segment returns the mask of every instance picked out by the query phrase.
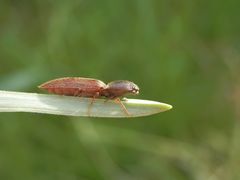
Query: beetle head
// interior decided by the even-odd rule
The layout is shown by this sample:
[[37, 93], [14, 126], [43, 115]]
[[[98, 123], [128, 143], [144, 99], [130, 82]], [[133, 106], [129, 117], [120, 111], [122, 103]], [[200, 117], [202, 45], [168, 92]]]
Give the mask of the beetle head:
[[130, 89], [129, 93], [131, 93], [135, 95], [139, 94], [139, 87], [135, 84], [132, 82], [128, 82], [130, 83], [129, 86], [130, 84]]

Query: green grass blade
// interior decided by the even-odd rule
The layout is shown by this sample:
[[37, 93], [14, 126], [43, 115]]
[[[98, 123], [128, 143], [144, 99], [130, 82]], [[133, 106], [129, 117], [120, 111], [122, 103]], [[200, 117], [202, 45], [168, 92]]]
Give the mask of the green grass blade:
[[[0, 91], [0, 112], [29, 112], [50, 114], [72, 116], [89, 116], [88, 110], [91, 98], [74, 97], [66, 96], [51, 95], [47, 94], [27, 93], [20, 92]], [[113, 117], [117, 118], [146, 116], [166, 111], [172, 108], [171, 105], [154, 101], [134, 99], [128, 99], [121, 101], [127, 109], [130, 114], [131, 115], [127, 115], [123, 110], [119, 104], [112, 100], [99, 99], [95, 99], [95, 100], [90, 110], [90, 116], [95, 117]]]

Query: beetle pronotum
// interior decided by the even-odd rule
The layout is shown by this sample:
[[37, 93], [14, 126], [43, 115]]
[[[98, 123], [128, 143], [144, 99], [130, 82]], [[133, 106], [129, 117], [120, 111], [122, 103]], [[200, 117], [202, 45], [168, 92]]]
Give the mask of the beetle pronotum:
[[132, 82], [125, 80], [121, 80], [113, 81], [107, 84], [99, 80], [90, 78], [74, 77], [66, 77], [64, 78], [60, 78], [48, 81], [39, 86], [40, 90], [41, 89], [47, 90], [50, 93], [61, 95], [73, 96], [86, 97], [91, 97], [92, 99], [89, 105], [88, 112], [89, 117], [90, 115], [90, 110], [95, 98], [102, 97], [104, 97], [108, 99], [114, 99], [116, 103], [119, 103], [124, 111], [127, 115], [130, 115], [126, 108], [122, 103], [119, 97], [123, 97], [124, 95], [131, 94], [135, 95], [139, 93], [139, 87], [135, 84]]

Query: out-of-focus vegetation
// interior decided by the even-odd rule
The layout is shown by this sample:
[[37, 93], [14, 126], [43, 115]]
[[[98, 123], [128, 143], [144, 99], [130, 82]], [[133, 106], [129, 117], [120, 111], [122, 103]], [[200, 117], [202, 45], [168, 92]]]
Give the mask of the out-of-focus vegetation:
[[0, 0], [0, 89], [5, 90], [32, 92], [40, 92], [36, 87], [44, 81], [59, 77], [70, 76], [77, 76], [97, 78], [107, 82], [118, 79], [126, 79], [134, 81], [142, 89], [138, 98], [155, 100], [173, 104], [174, 110], [149, 117], [132, 119], [77, 118], [23, 113], [1, 113], [0, 120], [0, 179], [12, 180], [19, 179], [30, 180], [56, 179], [60, 180], [95, 179], [161, 179], [174, 180], [207, 179], [211, 180], [226, 179], [240, 179], [239, 171], [240, 159], [240, 50], [240, 39], [239, 2], [235, 0], [192, 1], [126, 0], [105, 0], [101, 1], [91, 0], [56, 1], [26, 0], [19, 1]]

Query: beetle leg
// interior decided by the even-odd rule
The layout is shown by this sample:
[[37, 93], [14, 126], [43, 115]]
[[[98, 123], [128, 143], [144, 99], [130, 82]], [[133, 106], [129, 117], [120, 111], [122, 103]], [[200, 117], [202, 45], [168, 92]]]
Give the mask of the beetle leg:
[[79, 90], [76, 90], [73, 96], [81, 97], [82, 90], [81, 89], [77, 89]]
[[87, 113], [89, 117], [91, 114], [91, 110], [93, 103], [95, 99], [95, 95], [91, 100], [89, 106], [88, 105], [88, 110]]
[[109, 101], [110, 100], [116, 99], [116, 97], [114, 96], [110, 96], [106, 97], [106, 98], [104, 102], [105, 103]]
[[121, 107], [126, 114], [126, 115], [130, 116], [130, 114], [124, 105], [121, 101], [120, 98], [115, 98], [114, 100], [118, 105], [119, 103]]
[[107, 103], [109, 100], [109, 98], [106, 98], [104, 101], [104, 103]]
[[88, 109], [87, 113], [89, 117], [91, 114], [91, 110], [93, 103], [95, 99], [95, 98], [99, 96], [99, 92], [97, 92], [92, 98], [88, 107]]

